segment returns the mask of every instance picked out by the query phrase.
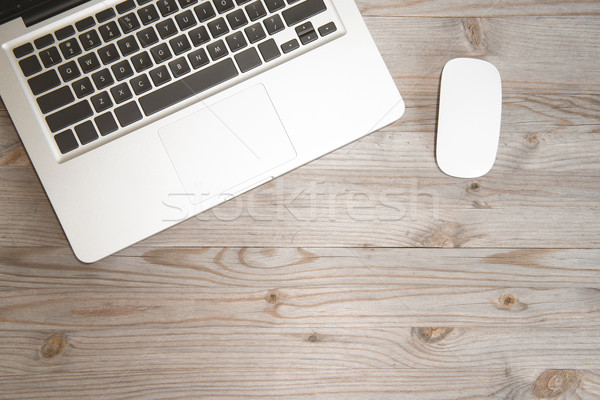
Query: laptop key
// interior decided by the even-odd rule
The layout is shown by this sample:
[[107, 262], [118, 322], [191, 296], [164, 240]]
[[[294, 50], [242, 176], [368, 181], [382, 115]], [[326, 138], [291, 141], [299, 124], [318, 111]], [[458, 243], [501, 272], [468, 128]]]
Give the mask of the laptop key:
[[300, 36], [301, 43], [304, 45], [305, 45], [318, 39], [318, 36], [316, 32], [314, 31], [312, 31]]
[[201, 26], [189, 32], [190, 39], [191, 39], [194, 46], [197, 47], [201, 45], [210, 41], [210, 37], [207, 30], [205, 26]]
[[79, 147], [79, 145], [72, 131], [70, 129], [55, 135], [54, 138], [58, 146], [61, 153], [65, 154]]
[[259, 50], [265, 62], [269, 62], [277, 58], [282, 55], [281, 54], [274, 39], [271, 39], [258, 45]]
[[224, 19], [225, 18], [219, 18], [217, 19], [212, 21], [207, 24], [210, 31], [213, 37], [213, 38], [217, 38], [229, 32], [229, 29]]
[[138, 10], [137, 12], [142, 24], [147, 25], [156, 21], [160, 18], [157, 11], [154, 5], [150, 4]]
[[176, 38], [172, 39], [169, 43], [175, 55], [178, 55], [185, 52], [190, 51], [191, 47], [186, 35], [181, 35]]
[[268, 10], [272, 13], [280, 9], [285, 7], [285, 5], [286, 5], [284, 0], [264, 0]]
[[148, 52], [144, 51], [144, 52], [138, 54], [131, 57], [131, 62], [138, 73], [143, 71], [153, 66], [153, 64], [149, 55]]
[[42, 70], [42, 66], [35, 55], [26, 58], [20, 61], [19, 65], [25, 77], [30, 76]]
[[304, 22], [306, 23], [299, 24], [295, 29], [296, 32], [299, 37], [314, 30], [314, 28], [311, 22]]
[[112, 107], [113, 103], [108, 93], [108, 92], [105, 91], [91, 97], [91, 101], [94, 108], [97, 113], [99, 113]]
[[288, 53], [299, 48], [299, 44], [297, 40], [295, 39], [293, 39], [281, 45], [281, 50], [282, 48], [283, 53], [287, 54]]
[[63, 40], [75, 34], [75, 30], [72, 25], [67, 26], [56, 31], [55, 30], [55, 35], [58, 40]]
[[81, 99], [82, 98], [94, 92], [94, 89], [90, 80], [88, 77], [86, 77], [74, 82], [72, 85], [75, 93], [77, 97]]
[[121, 57], [120, 56], [114, 44], [109, 44], [109, 45], [102, 48], [98, 50], [98, 53], [104, 65], [107, 65], [119, 59]]
[[305, 0], [305, 1], [283, 11], [282, 15], [288, 26], [292, 26], [324, 11], [327, 9], [325, 3], [321, 0]]
[[149, 79], [148, 79], [147, 75], [143, 74], [132, 79], [129, 82], [132, 88], [136, 95], [140, 95], [153, 88], [152, 87], [152, 86]]
[[115, 16], [115, 12], [112, 8], [108, 8], [96, 14], [96, 18], [99, 23], [101, 23], [109, 20]]
[[266, 38], [266, 34], [260, 23], [256, 23], [244, 29], [244, 31], [250, 42], [251, 43], [255, 43], [265, 38]]
[[19, 46], [13, 49], [13, 54], [18, 58], [24, 57], [24, 56], [33, 52], [34, 50], [33, 45], [30, 43], [26, 43], [24, 44]]
[[77, 126], [76, 125], [74, 129], [81, 144], [84, 145], [89, 143], [95, 140], [99, 137], [93, 124], [91, 121], [87, 121]]
[[94, 121], [101, 135], [105, 136], [109, 134], [118, 130], [118, 126], [111, 113], [107, 111], [107, 113], [100, 115], [94, 119]]
[[187, 30], [188, 29], [196, 25], [196, 20], [191, 10], [188, 10], [174, 17], [181, 31]]
[[123, 2], [116, 5], [116, 9], [119, 14], [122, 14], [126, 12], [135, 8], [135, 4], [133, 0], [128, 0]]
[[38, 50], [46, 47], [54, 43], [54, 39], [52, 35], [48, 34], [35, 40], [34, 41], [35, 46]]
[[82, 52], [80, 47], [79, 44], [75, 38], [72, 38], [68, 40], [59, 44], [59, 47], [65, 59], [68, 59], [78, 55]]
[[156, 64], [159, 64], [173, 57], [172, 56], [172, 55], [167, 44], [166, 43], [162, 43], [157, 46], [153, 47], [151, 50], [152, 55]]
[[219, 39], [219, 41], [212, 43], [207, 46], [207, 49], [213, 61], [215, 61], [229, 54], [227, 49], [223, 41]]
[[51, 47], [39, 53], [39, 55], [42, 61], [43, 65], [47, 68], [48, 68], [61, 62], [62, 60], [59, 53], [57, 48], [55, 47]]
[[125, 101], [130, 99], [133, 96], [126, 82], [125, 82], [110, 89], [110, 91], [117, 105]]
[[130, 13], [118, 19], [120, 25], [122, 29], [124, 34], [131, 32], [140, 28], [140, 24], [136, 17], [134, 13]]
[[38, 105], [42, 113], [46, 114], [53, 111], [58, 109], [74, 101], [75, 99], [70, 88], [68, 86], [64, 86], [40, 97], [37, 100]]
[[46, 117], [46, 121], [52, 133], [54, 133], [77, 123], [92, 116], [93, 112], [87, 100], [84, 100], [80, 102], [63, 109]]
[[159, 0], [157, 4], [158, 8], [164, 18], [165, 17], [178, 11], [179, 10], [177, 5], [174, 0]]
[[121, 36], [121, 34], [119, 30], [115, 21], [112, 21], [108, 23], [100, 26], [98, 29], [104, 41], [105, 42], [109, 42]]
[[117, 81], [121, 81], [133, 75], [133, 70], [128, 60], [124, 60], [112, 66], [112, 71]]
[[171, 70], [174, 77], [177, 78], [190, 72], [190, 68], [185, 58], [181, 57], [169, 63], [169, 67]]
[[86, 18], [75, 23], [75, 26], [79, 32], [81, 32], [87, 29], [91, 28], [96, 25], [92, 16]]
[[125, 127], [134, 123], [142, 119], [142, 114], [139, 109], [136, 103], [133, 101], [122, 106], [115, 109], [115, 114], [121, 126]]
[[337, 28], [334, 22], [330, 22], [318, 28], [318, 30], [319, 34], [323, 37], [328, 35], [336, 31], [338, 29]]
[[162, 39], [165, 39], [174, 35], [178, 33], [177, 29], [173, 20], [171, 19], [167, 19], [156, 24], [156, 29], [157, 27], [158, 32]]
[[89, 53], [79, 58], [78, 59], [79, 64], [84, 73], [87, 73], [99, 68], [101, 66], [99, 61], [95, 53]]
[[260, 58], [256, 49], [252, 47], [238, 54], [234, 57], [242, 73], [246, 72], [259, 66], [263, 63]]
[[92, 30], [87, 32], [80, 35], [79, 38], [80, 41], [85, 50], [88, 51], [96, 47], [101, 46], [102, 42], [98, 34], [95, 30]]
[[251, 21], [255, 21], [266, 16], [266, 11], [264, 7], [260, 1], [256, 1], [246, 6], [245, 9]]
[[190, 6], [198, 2], [198, 0], [178, 0], [179, 4], [180, 4], [181, 8], [185, 8]]
[[142, 46], [143, 47], [147, 47], [158, 42], [158, 37], [154, 29], [155, 28], [149, 27], [137, 33], [137, 36]]
[[162, 85], [171, 80], [171, 77], [166, 67], [164, 65], [150, 71], [150, 75], [155, 86], [159, 86]]
[[126, 57], [131, 54], [138, 51], [139, 50], [139, 46], [136, 41], [134, 37], [134, 36], [131, 35], [118, 41], [117, 44], [123, 56]]
[[186, 76], [146, 95], [138, 99], [146, 116], [149, 116], [178, 103], [188, 98], [199, 94], [207, 90], [239, 75], [236, 66], [230, 57], [213, 65]]
[[267, 31], [270, 35], [272, 35], [284, 29], [284, 24], [279, 15], [274, 15], [264, 20], [263, 22]]
[[197, 69], [209, 63], [210, 62], [205, 50], [201, 48], [189, 54], [188, 57], [193, 68]]
[[232, 30], [235, 30], [247, 24], [249, 22], [244, 14], [243, 10], [239, 9], [227, 14], [227, 16], [226, 17], [230, 25]]
[[113, 84], [114, 80], [111, 75], [108, 69], [104, 69], [102, 70], [97, 72], [92, 75], [92, 80], [93, 80], [95, 84], [97, 89], [100, 90], [109, 86]]
[[58, 67], [58, 70], [64, 82], [68, 82], [74, 79], [79, 77], [81, 74], [79, 70], [75, 61], [71, 61]]
[[29, 79], [28, 83], [34, 95], [38, 95], [60, 85], [61, 83], [59, 76], [55, 70], [51, 70], [46, 72]]
[[243, 34], [241, 32], [237, 32], [233, 34], [226, 37], [226, 40], [229, 47], [232, 52], [235, 52], [244, 48], [248, 45], [245, 39]]
[[234, 5], [233, 0], [213, 0], [218, 12], [221, 13], [221, 14], [234, 8]]
[[194, 12], [195, 12], [200, 22], [204, 22], [211, 19], [216, 16], [214, 9], [209, 1], [207, 1], [194, 8]]

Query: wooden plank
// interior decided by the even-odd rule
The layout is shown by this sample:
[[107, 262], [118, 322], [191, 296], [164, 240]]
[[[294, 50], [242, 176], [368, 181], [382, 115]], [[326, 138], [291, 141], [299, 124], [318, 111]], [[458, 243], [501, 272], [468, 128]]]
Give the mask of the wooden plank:
[[26, 326], [48, 329], [59, 329], [164, 327], [184, 321], [195, 326], [199, 323], [238, 321], [241, 325], [300, 327], [308, 330], [317, 325], [331, 327], [414, 327], [423, 326], [474, 327], [517, 327], [598, 329], [597, 305], [600, 294], [591, 282], [598, 282], [600, 272], [597, 268], [598, 250], [560, 250], [383, 249], [153, 249], [135, 247], [91, 266], [79, 264], [67, 249], [6, 249], [2, 251], [2, 302], [0, 318], [5, 329], [20, 329]]
[[[310, 398], [330, 400], [348, 400], [404, 398], [430, 400], [465, 399], [499, 399], [514, 400], [548, 398], [568, 398], [591, 399], [600, 396], [600, 376], [597, 370], [531, 370], [514, 368], [490, 369], [473, 370], [456, 368], [442, 370], [350, 369], [339, 369], [315, 372], [310, 369], [294, 369], [290, 366], [280, 365], [268, 370], [249, 367], [226, 371], [216, 369], [198, 370], [183, 366], [165, 367], [152, 372], [132, 370], [107, 373], [73, 373], [57, 374], [49, 372], [31, 375], [0, 377], [0, 384], [5, 390], [0, 395], [4, 399], [32, 399], [41, 398], [49, 400], [126, 398], [131, 399], [166, 399], [191, 398], [246, 399], [251, 398], [296, 400]], [[549, 384], [554, 390], [547, 389]]]
[[365, 19], [374, 39], [402, 93], [437, 92], [442, 68], [448, 60], [458, 57], [473, 57], [486, 59], [494, 64], [500, 71], [505, 92], [522, 94], [529, 92], [546, 94], [559, 92], [591, 94], [596, 98], [600, 84], [600, 66], [595, 61], [595, 54], [600, 53], [600, 24], [597, 18], [590, 17], [556, 18], [549, 17], [531, 18], [428, 18], [400, 17], [391, 18], [374, 17]]
[[[2, 363], [0, 370], [2, 376], [18, 376], [25, 373], [33, 375], [45, 372], [107, 374], [132, 368], [149, 374], [166, 366], [182, 366], [196, 370], [218, 370], [231, 373], [245, 366], [258, 366], [263, 370], [273, 370], [283, 365], [295, 370], [310, 369], [316, 373], [338, 369], [367, 369], [428, 370], [460, 368], [477, 370], [511, 368], [543, 369], [552, 368], [599, 368], [599, 350], [600, 339], [593, 328], [554, 329], [540, 328], [477, 328], [377, 327], [377, 323], [348, 327], [337, 327], [316, 322], [311, 326], [291, 328], [277, 324], [264, 325], [234, 315], [227, 319], [161, 325], [158, 321], [144, 327], [134, 326], [99, 329], [92, 326], [86, 329], [65, 326], [60, 330], [38, 328], [3, 330]], [[420, 336], [422, 332], [446, 333], [439, 342], [428, 342]]]
[[511, 2], [495, 0], [424, 0], [411, 2], [392, 0], [355, 0], [363, 15], [374, 16], [408, 16], [415, 17], [420, 16], [443, 17], [455, 16], [460, 17], [466, 16], [471, 17], [524, 16], [591, 16], [600, 14], [600, 8], [596, 2], [583, 0], [577, 1], [543, 1]]

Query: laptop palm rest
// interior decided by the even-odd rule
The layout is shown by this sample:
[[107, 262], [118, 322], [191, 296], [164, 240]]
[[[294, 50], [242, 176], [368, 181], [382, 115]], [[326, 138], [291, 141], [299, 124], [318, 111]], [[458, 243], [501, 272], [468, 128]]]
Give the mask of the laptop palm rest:
[[296, 152], [276, 111], [264, 86], [259, 84], [161, 128], [159, 132], [160, 138], [192, 204], [198, 204], [217, 195], [227, 199], [253, 184], [259, 176], [295, 158]]

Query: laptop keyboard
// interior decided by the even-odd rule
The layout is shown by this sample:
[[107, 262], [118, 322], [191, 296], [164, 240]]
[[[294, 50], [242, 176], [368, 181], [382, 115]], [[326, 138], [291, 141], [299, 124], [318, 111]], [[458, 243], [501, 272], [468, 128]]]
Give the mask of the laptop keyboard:
[[[316, 47], [341, 34], [324, 0], [136, 0], [127, 0], [25, 43], [13, 48], [14, 55], [47, 125], [62, 161], [83, 153], [152, 121], [148, 117], [159, 116], [178, 104], [191, 98], [202, 100], [202, 93], [214, 87], [238, 82]], [[319, 15], [319, 26], [314, 26], [310, 19]]]

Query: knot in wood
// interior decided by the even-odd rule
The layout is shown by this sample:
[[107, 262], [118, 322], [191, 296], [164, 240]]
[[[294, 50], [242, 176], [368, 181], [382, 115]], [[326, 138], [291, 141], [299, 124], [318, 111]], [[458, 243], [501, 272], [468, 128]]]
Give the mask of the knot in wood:
[[40, 351], [42, 357], [47, 359], [52, 358], [62, 353], [65, 348], [67, 343], [66, 338], [62, 335], [54, 335], [46, 340], [43, 344]]
[[511, 294], [505, 294], [501, 299], [502, 304], [505, 306], [510, 307], [514, 306], [517, 302], [516, 298]]
[[555, 370], [551, 369], [543, 372], [537, 379], [535, 383], [533, 392], [536, 397], [546, 399], [550, 399], [555, 398], [569, 392], [574, 392], [579, 383], [579, 377], [576, 370]]
[[482, 22], [481, 18], [466, 18], [463, 22], [463, 26], [466, 38], [469, 42], [474, 50], [484, 50], [486, 46], [485, 44], [484, 37]]
[[526, 136], [526, 147], [529, 149], [534, 149], [538, 147], [540, 142], [540, 139], [538, 134], [536, 133], [532, 133]]
[[271, 304], [275, 304], [279, 302], [280, 296], [276, 291], [270, 291], [267, 293], [266, 300], [267, 302]]
[[496, 308], [504, 311], [517, 312], [523, 311], [528, 309], [528, 305], [522, 302], [516, 297], [512, 294], [508, 293], [502, 296], [495, 301], [494, 305]]
[[474, 192], [478, 192], [480, 189], [480, 184], [476, 182], [475, 182], [470, 185], [470, 186], [471, 191]]
[[421, 342], [426, 343], [437, 343], [441, 341], [449, 335], [453, 330], [453, 328], [446, 328], [420, 327], [412, 329], [413, 336], [416, 336]]
[[309, 342], [313, 342], [313, 343], [318, 341], [318, 336], [315, 334], [311, 334], [308, 339]]

